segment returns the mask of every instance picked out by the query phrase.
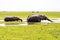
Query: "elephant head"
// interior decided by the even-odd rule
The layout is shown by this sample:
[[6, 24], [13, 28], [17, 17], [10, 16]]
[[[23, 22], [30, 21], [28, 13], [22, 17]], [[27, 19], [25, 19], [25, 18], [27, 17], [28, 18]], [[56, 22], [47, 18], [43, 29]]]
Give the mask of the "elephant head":
[[19, 19], [22, 23], [23, 20], [20, 18], [14, 16], [13, 19], [17, 21], [19, 21]]

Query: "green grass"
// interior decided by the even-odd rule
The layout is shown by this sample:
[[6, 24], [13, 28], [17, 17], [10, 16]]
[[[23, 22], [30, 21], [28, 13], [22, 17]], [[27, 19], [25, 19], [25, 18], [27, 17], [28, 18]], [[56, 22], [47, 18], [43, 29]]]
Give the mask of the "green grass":
[[34, 12], [36, 13], [28, 12], [0, 12], [0, 19], [4, 19], [5, 16], [17, 16], [21, 18], [25, 19], [29, 16], [27, 15], [36, 14], [41, 14], [45, 15], [50, 18], [60, 18], [60, 12], [40, 12], [38, 13]]
[[[18, 26], [20, 25], [16, 26], [0, 26], [0, 40], [60, 40], [60, 23], [46, 23], [48, 24], [44, 23], [35, 23], [37, 24], [26, 25], [22, 25]], [[0, 19], [4, 19], [5, 16], [10, 16], [8, 15], [13, 16], [18, 16], [24, 19], [26, 19], [28, 15], [32, 14], [36, 14], [37, 13], [25, 12], [0, 12]], [[49, 17], [50, 18], [60, 18], [60, 12], [41, 12], [38, 14], [43, 14]], [[1, 25], [1, 21], [0, 23]], [[4, 22], [3, 21], [3, 23], [4, 23]]]
[[42, 23], [40, 24], [34, 25], [22, 26], [12, 26], [0, 27], [0, 40], [60, 40], [60, 24], [58, 23], [43, 24]]

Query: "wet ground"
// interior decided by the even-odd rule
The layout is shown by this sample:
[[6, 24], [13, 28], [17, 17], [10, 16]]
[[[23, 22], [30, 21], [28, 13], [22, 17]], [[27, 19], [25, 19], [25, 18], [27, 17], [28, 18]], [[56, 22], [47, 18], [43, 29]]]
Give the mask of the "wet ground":
[[[25, 21], [27, 20], [23, 20], [23, 23], [14, 23], [16, 22], [12, 23], [11, 22], [7, 23], [4, 23], [4, 20], [0, 20], [0, 26], [18, 26], [23, 25], [27, 25], [29, 24]], [[53, 22], [54, 23], [60, 23], [60, 18], [51, 18], [51, 19]], [[42, 20], [41, 23], [52, 23], [47, 20]]]
[[[60, 18], [51, 18], [51, 19], [53, 22], [54, 23], [60, 23]], [[51, 22], [47, 20], [44, 20], [41, 22], [45, 23], [43, 22], [47, 23], [51, 23]]]

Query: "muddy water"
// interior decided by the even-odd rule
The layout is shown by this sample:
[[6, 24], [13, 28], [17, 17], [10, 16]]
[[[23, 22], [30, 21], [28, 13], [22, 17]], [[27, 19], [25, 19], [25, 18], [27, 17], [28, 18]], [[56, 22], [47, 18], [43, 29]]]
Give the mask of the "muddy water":
[[[29, 24], [26, 22], [26, 20], [23, 20], [23, 23], [9, 23], [11, 22], [7, 23], [4, 23], [4, 20], [0, 20], [0, 26], [17, 26], [24, 25], [22, 26], [26, 25], [25, 26]], [[60, 23], [60, 18], [52, 18], [51, 21], [52, 19], [53, 23]], [[43, 20], [40, 22], [45, 23], [52, 23], [47, 20]]]
[[22, 26], [26, 25], [25, 26], [29, 24], [25, 21], [27, 20], [23, 20], [22, 24], [21, 22], [4, 22], [4, 20], [0, 20], [0, 26], [17, 26], [24, 25]]
[[[52, 18], [51, 21], [52, 19], [53, 23], [60, 23], [60, 18]], [[47, 23], [51, 23], [51, 22], [47, 20], [44, 20], [41, 22], [45, 23], [43, 22]]]

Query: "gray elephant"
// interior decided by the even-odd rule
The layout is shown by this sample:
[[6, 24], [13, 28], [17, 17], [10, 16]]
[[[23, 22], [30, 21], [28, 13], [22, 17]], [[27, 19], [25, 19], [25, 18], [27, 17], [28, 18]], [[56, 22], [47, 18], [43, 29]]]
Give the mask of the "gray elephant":
[[51, 22], [54, 22], [49, 19], [44, 15], [36, 14], [31, 14], [33, 15], [29, 15], [27, 19], [27, 22], [41, 22], [41, 20], [47, 20]]
[[19, 19], [22, 23], [22, 19], [19, 18], [14, 16], [8, 16], [10, 17], [5, 17], [4, 20], [5, 22], [14, 21], [19, 21]]

